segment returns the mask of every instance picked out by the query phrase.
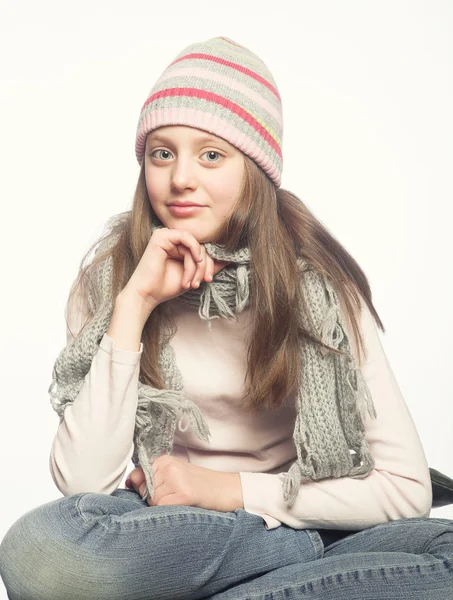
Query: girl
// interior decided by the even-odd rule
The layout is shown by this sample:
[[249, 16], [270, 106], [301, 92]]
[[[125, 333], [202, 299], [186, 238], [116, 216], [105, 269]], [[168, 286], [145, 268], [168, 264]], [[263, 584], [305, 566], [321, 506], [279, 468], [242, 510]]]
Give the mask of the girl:
[[[169, 599], [264, 600], [290, 598], [418, 598], [438, 600], [453, 596], [453, 521], [429, 518], [432, 499], [430, 473], [418, 434], [380, 343], [377, 326], [385, 330], [372, 302], [368, 280], [358, 264], [294, 194], [280, 188], [282, 165], [282, 107], [277, 85], [262, 59], [229, 38], [219, 37], [186, 47], [159, 77], [143, 106], [138, 123], [135, 150], [141, 169], [132, 209], [112, 218], [91, 263], [80, 268], [67, 305], [67, 344], [56, 360], [49, 392], [60, 421], [50, 454], [50, 471], [62, 497], [26, 513], [9, 529], [1, 545], [0, 571], [11, 599]], [[128, 474], [126, 490], [118, 488], [131, 458], [136, 468]]]

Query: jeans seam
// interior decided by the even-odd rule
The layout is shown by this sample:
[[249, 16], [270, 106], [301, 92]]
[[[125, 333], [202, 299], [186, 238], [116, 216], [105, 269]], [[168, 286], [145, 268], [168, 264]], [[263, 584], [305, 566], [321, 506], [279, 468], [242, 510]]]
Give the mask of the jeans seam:
[[[97, 516], [87, 518], [84, 514], [79, 505], [83, 497], [92, 493], [90, 492], [82, 492], [76, 495], [80, 496], [76, 499], [75, 506], [76, 510], [80, 518], [86, 523], [90, 523], [94, 521], [100, 526], [106, 529], [110, 528]], [[197, 514], [196, 517], [201, 523], [211, 523], [216, 521], [214, 520], [225, 520], [232, 521], [235, 517], [224, 512], [219, 511], [220, 514], [213, 515], [206, 512], [206, 514]], [[166, 513], [162, 514], [151, 514], [151, 519], [159, 521], [167, 519], [169, 516], [173, 518], [183, 518], [187, 515], [193, 517], [195, 513], [184, 510], [185, 506], [181, 505], [181, 510], [170, 515]], [[109, 524], [118, 523], [115, 519], [116, 515], [107, 513], [102, 517], [108, 517]], [[135, 525], [135, 521], [132, 523], [122, 522], [120, 526], [124, 529], [127, 529], [129, 524], [133, 528]], [[151, 511], [153, 507], [149, 507]], [[143, 509], [148, 508], [144, 506]]]
[[[349, 569], [337, 574], [344, 578], [344, 576], [355, 576], [355, 580], [360, 580], [360, 577], [368, 578], [373, 578], [379, 575], [381, 580], [390, 577], [397, 582], [399, 577], [409, 575], [413, 577], [414, 568], [422, 578], [423, 574], [419, 568], [419, 564], [407, 565], [392, 567], [381, 567], [358, 569]], [[272, 598], [275, 593], [285, 594], [289, 591], [291, 592], [298, 591], [302, 588], [307, 588], [311, 593], [314, 587], [327, 581], [329, 585], [334, 585], [333, 578], [328, 578], [322, 576], [311, 580], [300, 583], [291, 584], [284, 587], [268, 589], [264, 592], [258, 592], [259, 595], [251, 594], [236, 600], [261, 600], [268, 597], [270, 593]], [[449, 569], [450, 565], [448, 561], [438, 559], [437, 563], [426, 566], [426, 570], [430, 569], [429, 573], [436, 568], [440, 568], [443, 566]], [[215, 596], [209, 596], [207, 600], [213, 600]], [[318, 530], [309, 530], [316, 533]]]
[[308, 535], [312, 543], [315, 553], [317, 559], [323, 558], [324, 553], [324, 545], [321, 537], [319, 533], [316, 529], [305, 529], [305, 531]]

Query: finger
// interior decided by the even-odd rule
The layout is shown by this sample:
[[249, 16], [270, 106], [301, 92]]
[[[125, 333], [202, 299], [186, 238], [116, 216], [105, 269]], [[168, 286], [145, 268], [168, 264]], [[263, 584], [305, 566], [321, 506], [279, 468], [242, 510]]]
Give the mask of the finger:
[[129, 475], [127, 479], [128, 479], [130, 483], [130, 487], [134, 489], [138, 489], [139, 485], [143, 483], [144, 480], [145, 482], [145, 476], [141, 467], [134, 469]]
[[184, 256], [184, 271], [182, 284], [184, 288], [188, 289], [190, 286], [195, 274], [197, 267], [192, 255], [190, 252], [186, 252]]
[[154, 506], [155, 504], [155, 502], [153, 498], [146, 492], [146, 496], [144, 497], [143, 497], [145, 493], [145, 483], [144, 483], [140, 486], [139, 491], [139, 493], [142, 500], [146, 500], [147, 502], [150, 506]]
[[197, 266], [196, 272], [192, 281], [192, 285], [195, 289], [198, 288], [202, 280], [204, 280], [206, 270], [207, 260], [206, 262], [207, 255], [205, 247], [201, 245], [202, 260]]
[[134, 469], [128, 474], [125, 481], [125, 485], [129, 488], [133, 488], [134, 484], [133, 483], [133, 478], [136, 477], [136, 473], [137, 469]]
[[[164, 491], [169, 487], [165, 485], [165, 481], [163, 473], [158, 470], [158, 468], [153, 468], [155, 474], [154, 481], [154, 488], [153, 497], [152, 501], [155, 501], [156, 493], [159, 488], [161, 494], [163, 489]], [[145, 492], [146, 485], [146, 481], [144, 477], [143, 477], [142, 481], [140, 481], [136, 488], [143, 500], [143, 495]], [[151, 499], [148, 494], [148, 501], [152, 500]]]
[[[181, 286], [187, 289], [190, 287], [190, 283], [191, 279], [190, 274], [188, 274], [188, 265], [194, 265], [191, 251], [181, 244], [178, 248], [178, 252], [183, 259], [184, 263], [184, 268]], [[197, 268], [193, 266], [192, 268]]]
[[190, 251], [192, 255], [194, 262], [197, 263], [202, 259], [201, 249], [201, 245], [196, 239], [190, 232], [170, 229], [167, 235], [170, 242], [174, 244], [184, 244]]
[[127, 488], [128, 488], [132, 490], [136, 490], [137, 489], [137, 485], [131, 478], [127, 479], [125, 483]]
[[137, 490], [140, 495], [143, 501], [146, 498], [142, 497], [144, 496], [146, 487], [146, 482], [143, 482], [138, 488]]
[[213, 278], [214, 274], [214, 261], [206, 252], [206, 267], [204, 279], [207, 282], [211, 282]]
[[202, 245], [198, 242], [194, 236], [188, 232], [184, 232], [187, 236], [188, 241], [190, 245], [195, 263], [198, 263], [202, 261], [203, 257], [202, 249]]

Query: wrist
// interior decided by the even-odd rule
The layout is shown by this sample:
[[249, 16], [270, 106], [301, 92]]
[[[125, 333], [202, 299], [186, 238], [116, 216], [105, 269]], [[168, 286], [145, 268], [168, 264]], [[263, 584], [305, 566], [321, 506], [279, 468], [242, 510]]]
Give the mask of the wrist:
[[128, 310], [142, 318], [144, 324], [151, 313], [156, 307], [157, 303], [150, 301], [148, 301], [136, 291], [126, 286], [118, 295], [115, 301], [115, 307], [117, 306]]
[[229, 503], [228, 511], [233, 512], [238, 508], [244, 508], [243, 499], [242, 486], [240, 476], [240, 474], [235, 472], [236, 473], [223, 473], [227, 478], [227, 487], [229, 491], [228, 497]]

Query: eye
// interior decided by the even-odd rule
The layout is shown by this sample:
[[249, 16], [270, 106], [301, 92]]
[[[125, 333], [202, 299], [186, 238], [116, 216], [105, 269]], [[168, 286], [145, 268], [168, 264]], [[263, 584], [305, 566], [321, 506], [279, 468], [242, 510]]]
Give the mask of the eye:
[[[168, 155], [171, 155], [171, 154], [172, 153], [165, 149], [157, 149], [151, 152], [150, 153], [150, 157], [166, 161], [168, 159]], [[212, 159], [213, 155], [218, 157], [223, 158], [223, 155], [216, 151], [210, 151], [203, 153], [203, 155], [209, 155]], [[163, 157], [158, 155], [155, 156], [156, 153], [166, 153], [167, 155]], [[208, 162], [213, 163], [219, 162], [219, 158], [216, 160], [208, 160]]]
[[[214, 155], [212, 154], [217, 155], [220, 157], [222, 157], [222, 156], [219, 152], [215, 151], [208, 151], [203, 154]], [[219, 162], [218, 160], [214, 161], [210, 161], [210, 160], [207, 162]]]
[[164, 152], [170, 154], [171, 154], [168, 150], [162, 149], [157, 149], [159, 150], [155, 150], [150, 153], [150, 155], [152, 158], [155, 153], [156, 152]]

